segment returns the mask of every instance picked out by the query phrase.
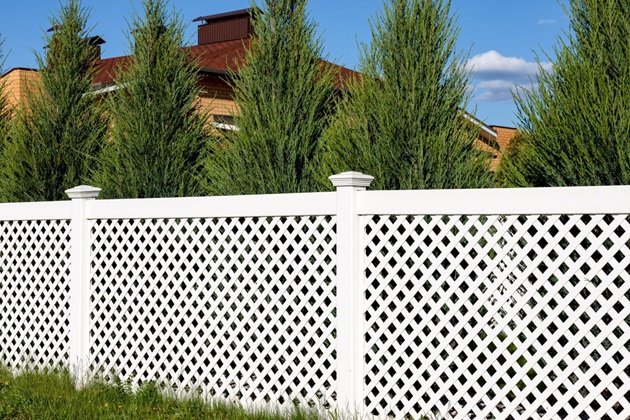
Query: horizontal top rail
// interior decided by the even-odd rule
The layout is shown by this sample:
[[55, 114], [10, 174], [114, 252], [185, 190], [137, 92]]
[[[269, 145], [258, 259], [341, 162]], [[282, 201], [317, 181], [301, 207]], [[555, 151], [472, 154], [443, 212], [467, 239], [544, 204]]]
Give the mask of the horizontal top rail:
[[509, 215], [582, 214], [630, 214], [630, 186], [599, 186], [597, 187], [568, 187], [492, 189], [444, 190], [369, 191], [359, 192], [358, 213], [362, 215], [405, 215], [409, 214], [422, 215]]
[[[630, 214], [630, 186], [601, 186], [597, 187], [574, 187], [495, 189], [379, 191], [358, 191], [357, 213], [361, 215], [488, 215], [499, 214], [503, 215], [588, 214]], [[191, 218], [263, 217], [318, 216], [335, 215], [337, 210], [336, 193], [332, 192], [310, 193], [230, 196], [181, 198], [132, 199], [112, 200], [87, 200], [86, 205], [88, 219], [136, 219]], [[39, 220], [69, 220], [71, 216], [71, 200], [50, 202], [0, 203], [0, 221]]]
[[54, 202], [35, 202], [13, 203], [4, 203], [0, 204], [0, 221], [15, 221], [38, 220], [67, 220], [71, 219], [71, 201], [56, 201]]
[[317, 216], [334, 215], [336, 211], [336, 195], [333, 191], [323, 193], [308, 193], [232, 196], [180, 198], [131, 199], [111, 200], [99, 200], [88, 202], [87, 219], [149, 219], [172, 218], [205, 218], [293, 216]]

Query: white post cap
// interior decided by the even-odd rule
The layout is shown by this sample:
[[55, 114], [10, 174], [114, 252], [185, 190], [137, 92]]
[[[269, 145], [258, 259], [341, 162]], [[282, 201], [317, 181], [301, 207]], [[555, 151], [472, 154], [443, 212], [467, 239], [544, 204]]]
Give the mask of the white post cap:
[[67, 190], [65, 192], [70, 199], [96, 199], [101, 191], [101, 188], [90, 186], [85, 185], [81, 185]]
[[350, 171], [334, 175], [329, 177], [329, 179], [335, 187], [361, 187], [365, 188], [369, 187], [375, 177], [358, 172]]

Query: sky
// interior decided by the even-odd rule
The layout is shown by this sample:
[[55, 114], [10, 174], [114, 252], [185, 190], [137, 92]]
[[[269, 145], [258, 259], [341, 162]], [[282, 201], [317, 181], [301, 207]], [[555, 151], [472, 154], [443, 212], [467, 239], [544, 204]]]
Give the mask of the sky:
[[[515, 85], [528, 87], [537, 73], [536, 57], [540, 56], [544, 68], [551, 68], [548, 58], [559, 37], [563, 37], [569, 23], [563, 8], [568, 0], [452, 0], [452, 13], [456, 16], [460, 31], [457, 47], [468, 57], [467, 64], [472, 76], [472, 100], [467, 109], [489, 125], [517, 126], [516, 110], [511, 93]], [[311, 0], [309, 4], [310, 16], [317, 23], [328, 59], [351, 68], [357, 68], [359, 64], [358, 44], [370, 42], [369, 20], [381, 10], [383, 0]], [[3, 1], [3, 11], [0, 15], [0, 36], [4, 39], [5, 69], [16, 67], [37, 68], [34, 52], [43, 49], [45, 32], [49, 27], [49, 18], [59, 7], [58, 0], [21, 0], [17, 1]], [[90, 23], [93, 35], [99, 35], [108, 42], [103, 46], [103, 57], [122, 55], [128, 52], [128, 23], [133, 13], [140, 10], [140, 0], [83, 0], [83, 5], [90, 9]], [[171, 0], [170, 7], [178, 12], [187, 25], [187, 33], [190, 45], [196, 43], [196, 25], [191, 22], [196, 17], [245, 8], [250, 5], [249, 0]]]

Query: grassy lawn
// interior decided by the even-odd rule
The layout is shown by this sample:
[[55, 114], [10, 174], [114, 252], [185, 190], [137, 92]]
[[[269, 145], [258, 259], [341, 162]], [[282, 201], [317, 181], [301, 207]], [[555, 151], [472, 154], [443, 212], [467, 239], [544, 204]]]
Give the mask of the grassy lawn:
[[79, 391], [75, 389], [73, 381], [68, 372], [54, 373], [24, 373], [14, 378], [7, 370], [0, 368], [0, 419], [189, 419], [225, 419], [272, 420], [288, 418], [294, 420], [315, 420], [319, 417], [314, 413], [295, 412], [291, 414], [247, 413], [240, 408], [215, 404], [209, 405], [199, 401], [178, 401], [174, 399], [163, 397], [155, 386], [147, 385], [134, 394], [124, 385], [109, 385], [96, 380]]

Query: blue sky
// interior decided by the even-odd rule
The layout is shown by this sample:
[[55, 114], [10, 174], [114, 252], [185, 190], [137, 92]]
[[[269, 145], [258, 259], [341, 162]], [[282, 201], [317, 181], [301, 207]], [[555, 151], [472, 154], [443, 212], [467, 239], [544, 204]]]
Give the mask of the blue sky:
[[[510, 93], [515, 83], [527, 86], [531, 77], [536, 75], [535, 57], [537, 53], [550, 52], [557, 39], [568, 27], [568, 20], [561, 6], [568, 0], [452, 0], [452, 11], [457, 15], [460, 28], [459, 48], [469, 53], [473, 82], [474, 96], [469, 108], [481, 119], [490, 124], [512, 125], [516, 122], [515, 109]], [[318, 24], [329, 59], [354, 69], [358, 63], [357, 43], [370, 41], [368, 20], [380, 10], [383, 0], [310, 0], [311, 16]], [[0, 34], [5, 39], [6, 67], [36, 67], [33, 51], [41, 50], [49, 16], [58, 8], [57, 0], [20, 0], [3, 4], [3, 12], [0, 16]], [[139, 9], [140, 0], [84, 0], [84, 5], [91, 9], [91, 23], [94, 27], [93, 33], [102, 36], [107, 42], [103, 49], [104, 57], [122, 55], [128, 51], [127, 22], [133, 11]], [[196, 27], [190, 21], [197, 16], [223, 12], [248, 7], [249, 0], [171, 0], [171, 6], [179, 11], [185, 22], [189, 22], [188, 31], [190, 43], [196, 42]]]

